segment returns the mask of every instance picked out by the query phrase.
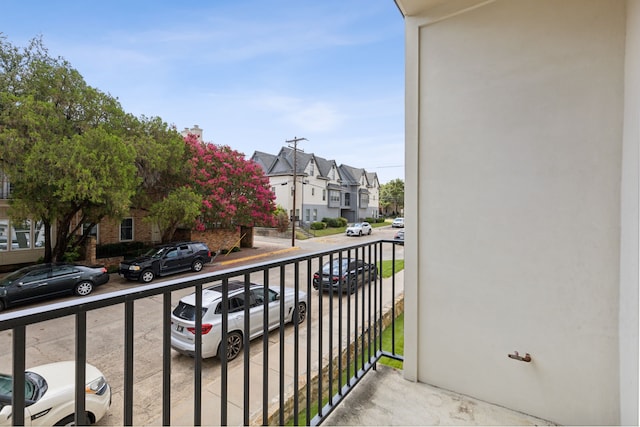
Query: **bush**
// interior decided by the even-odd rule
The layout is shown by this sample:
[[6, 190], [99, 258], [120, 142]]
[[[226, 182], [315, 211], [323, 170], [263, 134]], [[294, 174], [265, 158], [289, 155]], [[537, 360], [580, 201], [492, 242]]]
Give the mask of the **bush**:
[[338, 217], [340, 218], [324, 218], [323, 217], [322, 222], [326, 223], [328, 227], [336, 228], [345, 227], [348, 223], [347, 219], [342, 217]]
[[123, 257], [128, 258], [135, 257], [145, 252], [148, 248], [148, 246], [141, 242], [120, 242], [118, 243], [99, 245], [96, 246], [96, 258], [107, 258], [123, 256]]
[[326, 228], [327, 226], [327, 224], [323, 222], [313, 222], [310, 224], [310, 228], [313, 230], [322, 230]]

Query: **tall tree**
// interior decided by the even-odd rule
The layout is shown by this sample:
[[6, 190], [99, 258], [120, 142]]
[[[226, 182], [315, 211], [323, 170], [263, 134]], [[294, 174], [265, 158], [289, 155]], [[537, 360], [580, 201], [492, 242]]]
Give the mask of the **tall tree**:
[[224, 227], [237, 226], [245, 226], [274, 225], [275, 198], [270, 188], [268, 179], [264, 174], [261, 168], [254, 162], [246, 160], [243, 154], [230, 148], [230, 147], [201, 142], [193, 135], [189, 135], [184, 139], [191, 154], [190, 164], [192, 173], [191, 177], [193, 188], [202, 198], [201, 215], [196, 225], [199, 230], [218, 225]]
[[380, 186], [380, 201], [382, 206], [386, 208], [391, 208], [397, 214], [401, 212], [404, 208], [404, 182], [400, 179], [396, 179]]
[[[0, 45], [4, 76], [0, 80], [4, 90], [0, 99], [0, 167], [14, 185], [9, 214], [15, 219], [32, 218], [42, 220], [45, 228], [45, 261], [61, 260], [68, 246], [79, 243], [74, 240], [78, 229], [84, 223], [95, 224], [105, 216], [120, 217], [127, 210], [138, 183], [135, 166], [136, 151], [126, 138], [128, 119], [116, 99], [87, 85], [82, 76], [63, 59], [50, 57], [40, 41], [34, 40], [23, 52], [3, 41]], [[54, 224], [56, 232], [55, 246], [52, 247], [51, 231]]]

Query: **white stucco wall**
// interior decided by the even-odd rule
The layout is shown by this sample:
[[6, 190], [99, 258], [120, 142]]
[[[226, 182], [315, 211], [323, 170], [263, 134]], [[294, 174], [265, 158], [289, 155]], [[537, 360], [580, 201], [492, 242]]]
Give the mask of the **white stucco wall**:
[[[637, 115], [623, 124], [625, 103], [637, 101], [637, 96], [625, 98], [625, 66], [626, 4], [622, 1], [592, 0], [497, 0], [493, 2], [456, 1], [440, 7], [440, 16], [407, 17], [407, 126], [406, 165], [407, 187], [407, 232], [420, 238], [406, 243], [407, 263], [406, 281], [407, 316], [416, 315], [418, 323], [406, 326], [406, 377], [454, 390], [563, 424], [616, 424], [622, 420], [620, 398], [634, 391], [619, 380], [622, 364], [631, 364], [633, 355], [621, 357], [635, 331], [630, 325], [619, 340], [620, 325], [634, 318], [634, 303], [620, 302], [621, 293], [633, 296], [633, 266], [621, 256], [621, 232], [632, 231], [631, 219], [621, 211], [621, 202], [634, 203], [633, 186], [621, 190], [621, 181], [630, 182], [637, 171], [637, 155], [624, 163], [630, 165], [623, 179], [623, 129], [626, 153], [637, 149]], [[517, 362], [506, 356], [515, 351], [532, 354], [532, 363]], [[477, 6], [450, 14], [456, 4]]]
[[638, 425], [639, 420], [638, 413], [639, 343], [638, 339], [639, 329], [639, 295], [638, 291], [639, 275], [639, 230], [638, 225], [640, 220], [639, 203], [640, 123], [640, 1], [630, 0], [627, 4], [627, 24], [625, 78], [625, 105], [622, 174], [621, 229], [621, 270], [620, 313], [619, 319], [620, 329], [620, 424], [625, 425]]

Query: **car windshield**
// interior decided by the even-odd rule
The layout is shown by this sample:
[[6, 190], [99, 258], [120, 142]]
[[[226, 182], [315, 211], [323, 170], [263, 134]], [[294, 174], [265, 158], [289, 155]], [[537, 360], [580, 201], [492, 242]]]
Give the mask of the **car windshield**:
[[[184, 303], [182, 300], [174, 310], [173, 313], [176, 317], [186, 320], [191, 321], [195, 321], [195, 317], [196, 307], [192, 305]], [[203, 307], [202, 310], [202, 317], [207, 312], [207, 308]]]
[[[344, 259], [341, 264], [339, 260], [335, 260], [332, 264], [327, 263], [323, 266], [322, 273], [326, 275], [330, 274], [338, 276], [342, 270], [342, 273], [347, 272], [348, 260]], [[342, 268], [339, 267], [342, 263]]]
[[153, 258], [160, 258], [167, 252], [172, 248], [166, 247], [161, 247], [159, 248], [153, 248], [146, 252], [145, 255], [146, 256]]
[[363, 227], [362, 226], [362, 224], [360, 223], [354, 223], [352, 227], [359, 228]]

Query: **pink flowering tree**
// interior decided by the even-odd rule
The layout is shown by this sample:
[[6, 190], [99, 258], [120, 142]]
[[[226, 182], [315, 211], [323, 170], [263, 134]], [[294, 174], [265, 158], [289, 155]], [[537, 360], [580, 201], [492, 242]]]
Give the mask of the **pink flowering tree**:
[[258, 164], [245, 159], [243, 154], [229, 147], [199, 141], [195, 136], [190, 134], [184, 139], [190, 153], [191, 183], [195, 192], [201, 195], [202, 199], [201, 215], [196, 222], [196, 229], [203, 230], [218, 224], [223, 227], [240, 226], [274, 226], [275, 197], [270, 188], [268, 179]]

